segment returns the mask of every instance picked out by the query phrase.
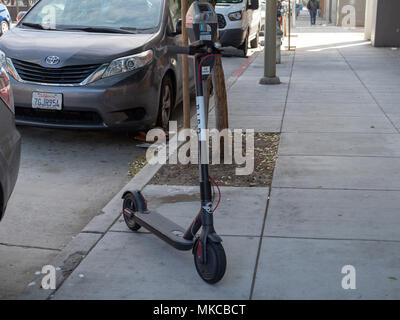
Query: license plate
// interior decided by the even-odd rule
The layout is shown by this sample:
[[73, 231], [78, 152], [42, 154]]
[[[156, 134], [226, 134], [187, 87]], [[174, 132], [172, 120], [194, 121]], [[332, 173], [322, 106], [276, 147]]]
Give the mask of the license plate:
[[41, 92], [33, 92], [32, 99], [32, 108], [38, 109], [57, 110], [62, 110], [62, 94], [47, 93]]

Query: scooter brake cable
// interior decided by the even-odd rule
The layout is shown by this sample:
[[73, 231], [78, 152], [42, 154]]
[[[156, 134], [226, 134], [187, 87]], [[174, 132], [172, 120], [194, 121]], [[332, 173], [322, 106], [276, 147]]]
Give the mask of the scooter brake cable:
[[209, 177], [212, 181], [213, 183], [217, 188], [219, 194], [219, 198], [217, 204], [213, 210], [212, 208], [212, 213], [214, 213], [218, 207], [220, 203], [221, 199], [221, 193], [220, 189], [218, 185], [213, 178], [209, 175]]
[[202, 63], [208, 58], [211, 57], [223, 56], [220, 54], [209, 54], [207, 55], [200, 60], [202, 61], [200, 61], [198, 69], [199, 81], [200, 85], [202, 83], [201, 70]]

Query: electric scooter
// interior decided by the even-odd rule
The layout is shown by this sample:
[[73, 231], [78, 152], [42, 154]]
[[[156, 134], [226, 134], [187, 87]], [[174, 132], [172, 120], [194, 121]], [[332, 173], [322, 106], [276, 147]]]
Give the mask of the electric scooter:
[[[157, 212], [148, 210], [146, 201], [140, 191], [126, 191], [123, 196], [123, 216], [127, 225], [131, 230], [136, 231], [143, 227], [174, 247], [179, 250], [192, 250], [196, 269], [201, 278], [207, 283], [214, 284], [221, 280], [225, 273], [226, 267], [226, 257], [221, 238], [217, 234], [214, 228], [213, 217], [213, 199], [212, 186], [210, 181], [208, 163], [207, 123], [208, 115], [206, 109], [205, 102], [206, 86], [202, 86], [209, 77], [216, 61], [216, 56], [220, 55], [217, 41], [217, 27], [218, 23], [217, 16], [211, 4], [204, 2], [194, 1], [189, 9], [186, 18], [186, 24], [190, 42], [189, 47], [168, 46], [166, 49], [167, 53], [193, 55], [196, 78], [196, 97], [198, 128], [200, 185], [201, 209], [187, 230], [176, 224]], [[200, 235], [196, 234], [201, 229]]]

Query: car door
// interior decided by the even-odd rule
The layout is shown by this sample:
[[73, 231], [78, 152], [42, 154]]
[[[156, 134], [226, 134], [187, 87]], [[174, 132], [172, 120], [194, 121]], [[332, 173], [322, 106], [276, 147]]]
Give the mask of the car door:
[[260, 22], [261, 19], [260, 8], [254, 10], [249, 8], [251, 8], [251, 3], [259, 0], [248, 0], [247, 3], [247, 13], [249, 21], [249, 24], [250, 34], [252, 38], [256, 33], [258, 30], [258, 29]]
[[0, 209], [0, 219], [9, 197], [12, 191], [19, 168], [19, 150], [15, 147], [20, 137], [20, 136], [16, 129], [14, 121], [14, 116], [2, 100], [0, 102], [0, 206], [3, 205]]

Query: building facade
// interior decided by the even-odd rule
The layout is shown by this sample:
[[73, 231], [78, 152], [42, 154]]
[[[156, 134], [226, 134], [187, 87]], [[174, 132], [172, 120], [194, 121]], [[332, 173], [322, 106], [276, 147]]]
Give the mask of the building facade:
[[366, 2], [368, 0], [325, 0], [325, 17], [328, 22], [338, 26], [342, 25], [343, 20], [350, 12], [347, 6], [352, 6], [355, 11], [355, 27], [363, 27], [365, 22]]
[[370, 40], [374, 46], [381, 47], [400, 47], [400, 0], [367, 0], [365, 24], [365, 39]]
[[16, 19], [18, 12], [30, 10], [28, 9], [38, 0], [5, 0], [2, 2], [6, 4], [11, 17], [12, 21], [16, 21]]

